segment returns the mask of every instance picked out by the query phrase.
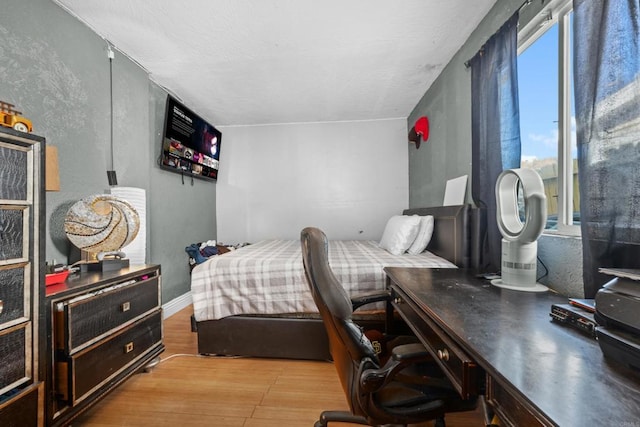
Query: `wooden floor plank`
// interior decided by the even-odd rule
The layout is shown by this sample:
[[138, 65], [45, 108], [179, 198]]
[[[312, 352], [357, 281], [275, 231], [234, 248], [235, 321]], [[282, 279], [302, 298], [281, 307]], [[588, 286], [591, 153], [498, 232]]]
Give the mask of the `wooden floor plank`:
[[[323, 410], [349, 410], [334, 367], [331, 362], [270, 359], [197, 356], [197, 335], [190, 330], [190, 317], [194, 310], [190, 306], [164, 321], [164, 335], [165, 351], [161, 356], [161, 362], [148, 373], [141, 373], [134, 376], [73, 422], [73, 426], [105, 427], [190, 426], [243, 427], [311, 427]], [[484, 425], [482, 415], [479, 411], [447, 415], [447, 427], [480, 427]], [[434, 424], [430, 421], [413, 427], [426, 427]], [[337, 423], [331, 427], [352, 426], [351, 424]]]

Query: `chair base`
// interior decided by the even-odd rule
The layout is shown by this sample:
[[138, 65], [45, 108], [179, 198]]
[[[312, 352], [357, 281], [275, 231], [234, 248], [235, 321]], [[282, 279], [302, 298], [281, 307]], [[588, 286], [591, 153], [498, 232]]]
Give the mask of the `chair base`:
[[344, 422], [363, 425], [369, 425], [368, 421], [364, 417], [355, 415], [349, 412], [343, 411], [323, 411], [320, 416], [319, 420], [314, 424], [314, 427], [327, 427], [330, 422]]
[[[314, 427], [328, 427], [330, 422], [343, 422], [370, 426], [369, 422], [364, 417], [355, 415], [349, 412], [343, 411], [323, 411], [320, 416], [319, 420], [314, 425]], [[444, 416], [439, 418], [435, 419], [434, 427], [446, 427], [445, 425]], [[406, 424], [386, 424], [385, 427], [406, 427]]]

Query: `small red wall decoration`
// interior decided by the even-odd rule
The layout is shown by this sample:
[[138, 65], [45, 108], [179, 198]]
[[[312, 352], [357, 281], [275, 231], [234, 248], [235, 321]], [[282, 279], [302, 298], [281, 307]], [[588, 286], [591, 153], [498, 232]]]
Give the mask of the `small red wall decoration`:
[[429, 136], [429, 122], [427, 117], [423, 116], [418, 119], [415, 124], [411, 129], [408, 136], [409, 141], [416, 144], [416, 149], [419, 149], [421, 140], [426, 142]]

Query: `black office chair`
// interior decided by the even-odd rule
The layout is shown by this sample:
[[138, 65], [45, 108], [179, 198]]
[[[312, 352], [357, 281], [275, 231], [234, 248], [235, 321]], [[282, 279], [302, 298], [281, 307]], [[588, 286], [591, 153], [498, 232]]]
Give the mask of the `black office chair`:
[[328, 334], [331, 355], [349, 404], [351, 411], [323, 411], [314, 427], [324, 427], [330, 422], [347, 422], [374, 426], [388, 424], [404, 425], [432, 420], [436, 420], [436, 426], [444, 426], [444, 415], [448, 412], [474, 410], [477, 405], [477, 398], [463, 400], [430, 357], [424, 346], [417, 342], [394, 347], [386, 364], [382, 366], [370, 341], [359, 326], [352, 320], [353, 309], [367, 303], [389, 299], [389, 293], [385, 292], [360, 299], [351, 299], [334, 275], [328, 263], [326, 234], [316, 228], [308, 227], [301, 231], [302, 258], [308, 283]]

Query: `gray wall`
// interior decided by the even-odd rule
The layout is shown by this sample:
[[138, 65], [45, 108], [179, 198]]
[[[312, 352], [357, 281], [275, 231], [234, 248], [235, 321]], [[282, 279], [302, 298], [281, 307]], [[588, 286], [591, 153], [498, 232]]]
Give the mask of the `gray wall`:
[[[185, 247], [193, 243], [203, 241], [203, 236], [216, 239], [216, 182], [185, 178], [184, 185], [179, 174], [159, 169], [157, 162], [161, 149], [161, 136], [164, 126], [166, 99], [167, 93], [153, 82], [150, 86], [149, 107], [150, 123], [148, 148], [151, 153], [150, 168], [150, 183], [148, 193], [148, 198], [150, 229], [150, 259], [162, 265], [163, 281], [163, 301], [169, 301], [190, 291], [190, 279], [188, 263], [188, 255], [184, 252]], [[215, 118], [204, 118], [214, 124]]]
[[[436, 206], [442, 204], [446, 180], [465, 174], [471, 176], [471, 72], [464, 65], [516, 10], [524, 2], [521, 0], [498, 0], [490, 12], [480, 24], [418, 103], [408, 118], [407, 124], [410, 129], [420, 116], [428, 116], [431, 125], [429, 139], [417, 149], [412, 144], [409, 149], [409, 203], [411, 207], [428, 206]], [[545, 234], [539, 239], [539, 256], [549, 270], [549, 276], [542, 282], [562, 293], [571, 296], [582, 296], [582, 257], [580, 239], [561, 237]], [[542, 7], [542, 2], [534, 2], [522, 11], [521, 26]], [[471, 184], [470, 179], [467, 190], [467, 201], [471, 203]], [[540, 266], [539, 274], [545, 272]]]
[[[110, 142], [109, 61], [107, 55], [107, 43], [88, 28], [49, 0], [4, 0], [0, 17], [0, 100], [12, 103], [34, 122], [34, 133], [45, 137], [48, 143], [58, 147], [62, 191], [47, 193], [46, 259], [66, 263], [69, 244], [63, 230], [63, 220], [68, 208], [79, 199], [92, 194], [104, 193], [108, 186], [106, 171], [111, 165]], [[159, 152], [166, 93], [150, 81], [147, 72], [115, 50], [113, 63], [114, 135], [115, 166], [119, 185], [144, 188], [147, 192], [147, 248], [149, 262], [161, 264], [163, 273], [163, 303], [189, 291], [189, 279], [185, 246], [197, 240], [203, 231], [215, 237], [215, 184], [204, 182], [182, 185], [179, 175], [160, 170], [155, 163]]]

